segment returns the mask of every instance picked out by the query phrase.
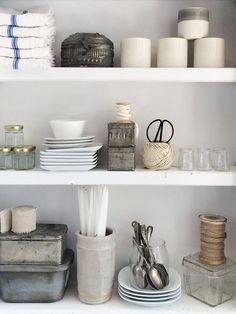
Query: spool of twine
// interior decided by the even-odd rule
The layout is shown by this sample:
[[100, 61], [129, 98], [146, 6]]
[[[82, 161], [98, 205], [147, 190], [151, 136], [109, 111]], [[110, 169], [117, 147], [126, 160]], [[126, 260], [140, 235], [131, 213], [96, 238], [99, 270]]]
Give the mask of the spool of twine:
[[117, 104], [116, 102], [117, 116], [117, 122], [120, 122], [125, 123], [130, 122], [131, 116], [131, 112], [130, 103], [126, 102], [118, 102]]
[[169, 169], [172, 165], [174, 161], [175, 156], [174, 151], [171, 146], [170, 144], [163, 142], [154, 142], [152, 143], [146, 143], [144, 147], [143, 154], [143, 161], [145, 168], [151, 169], [154, 170], [160, 170]]
[[199, 260], [203, 263], [210, 265], [220, 265], [225, 263], [226, 259], [224, 253], [224, 247], [225, 247], [224, 243], [226, 236], [225, 229], [227, 220], [225, 217], [217, 215], [199, 215], [200, 223], [200, 241], [201, 239], [200, 249]]

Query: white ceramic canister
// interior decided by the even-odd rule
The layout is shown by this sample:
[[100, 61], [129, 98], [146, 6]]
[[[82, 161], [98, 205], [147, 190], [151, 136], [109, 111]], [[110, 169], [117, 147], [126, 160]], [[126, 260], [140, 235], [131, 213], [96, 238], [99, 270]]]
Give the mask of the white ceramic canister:
[[186, 39], [182, 38], [176, 38], [172, 37], [174, 38], [163, 38], [159, 40], [157, 50], [157, 67], [166, 67], [164, 68], [173, 67], [179, 68], [184, 67], [182, 68], [187, 67], [188, 59], [188, 43]]
[[78, 295], [81, 302], [89, 304], [99, 304], [108, 301], [112, 295], [112, 289], [115, 272], [115, 232], [112, 228], [107, 228], [106, 236], [91, 237], [82, 235], [79, 231], [76, 232], [77, 244], [77, 273]]
[[195, 41], [194, 46], [194, 67], [199, 67], [220, 68], [224, 67], [225, 63], [225, 42], [223, 38], [203, 38]]
[[151, 67], [151, 40], [146, 38], [126, 38], [121, 40], [121, 47], [120, 45], [121, 53], [121, 67]]
[[201, 7], [189, 7], [179, 11], [178, 16], [178, 36], [190, 40], [202, 38], [208, 36], [209, 30], [209, 11], [207, 8]]

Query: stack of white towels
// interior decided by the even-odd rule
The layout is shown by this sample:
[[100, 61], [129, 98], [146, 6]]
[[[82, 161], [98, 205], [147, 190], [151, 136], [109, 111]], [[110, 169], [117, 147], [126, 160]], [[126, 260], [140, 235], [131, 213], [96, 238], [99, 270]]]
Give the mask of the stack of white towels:
[[53, 47], [55, 32], [55, 24], [53, 10], [50, 8], [39, 8], [21, 12], [12, 9], [0, 8], [0, 68], [16, 69], [47, 68], [54, 65], [54, 59], [52, 45]]

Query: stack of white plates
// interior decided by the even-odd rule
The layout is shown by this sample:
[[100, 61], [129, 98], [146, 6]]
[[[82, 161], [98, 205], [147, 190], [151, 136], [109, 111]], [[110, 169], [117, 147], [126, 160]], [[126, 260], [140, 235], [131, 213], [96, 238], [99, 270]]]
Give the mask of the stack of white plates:
[[103, 145], [99, 143], [93, 143], [94, 139], [94, 136], [85, 136], [78, 138], [45, 138], [43, 144], [47, 146], [46, 150], [40, 152], [40, 167], [45, 170], [56, 171], [84, 171], [92, 169], [97, 166], [97, 152]]
[[170, 280], [168, 286], [160, 290], [155, 290], [148, 287], [145, 289], [134, 288], [130, 283], [130, 270], [129, 266], [123, 268], [120, 272], [118, 276], [118, 292], [121, 298], [129, 302], [137, 304], [137, 305], [153, 307], [173, 303], [180, 299], [181, 295], [181, 280], [180, 276], [176, 270], [170, 267], [169, 274], [169, 278]]

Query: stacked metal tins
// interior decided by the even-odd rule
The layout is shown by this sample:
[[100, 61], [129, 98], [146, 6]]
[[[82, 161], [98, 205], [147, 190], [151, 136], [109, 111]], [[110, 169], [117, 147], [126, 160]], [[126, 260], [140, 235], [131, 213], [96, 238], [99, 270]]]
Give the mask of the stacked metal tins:
[[64, 296], [65, 288], [67, 284], [70, 268], [73, 261], [73, 251], [66, 248], [67, 226], [60, 224], [38, 224], [35, 231], [27, 233], [13, 233], [12, 231], [0, 234], [0, 286], [2, 299], [7, 302], [53, 302], [59, 300]]

